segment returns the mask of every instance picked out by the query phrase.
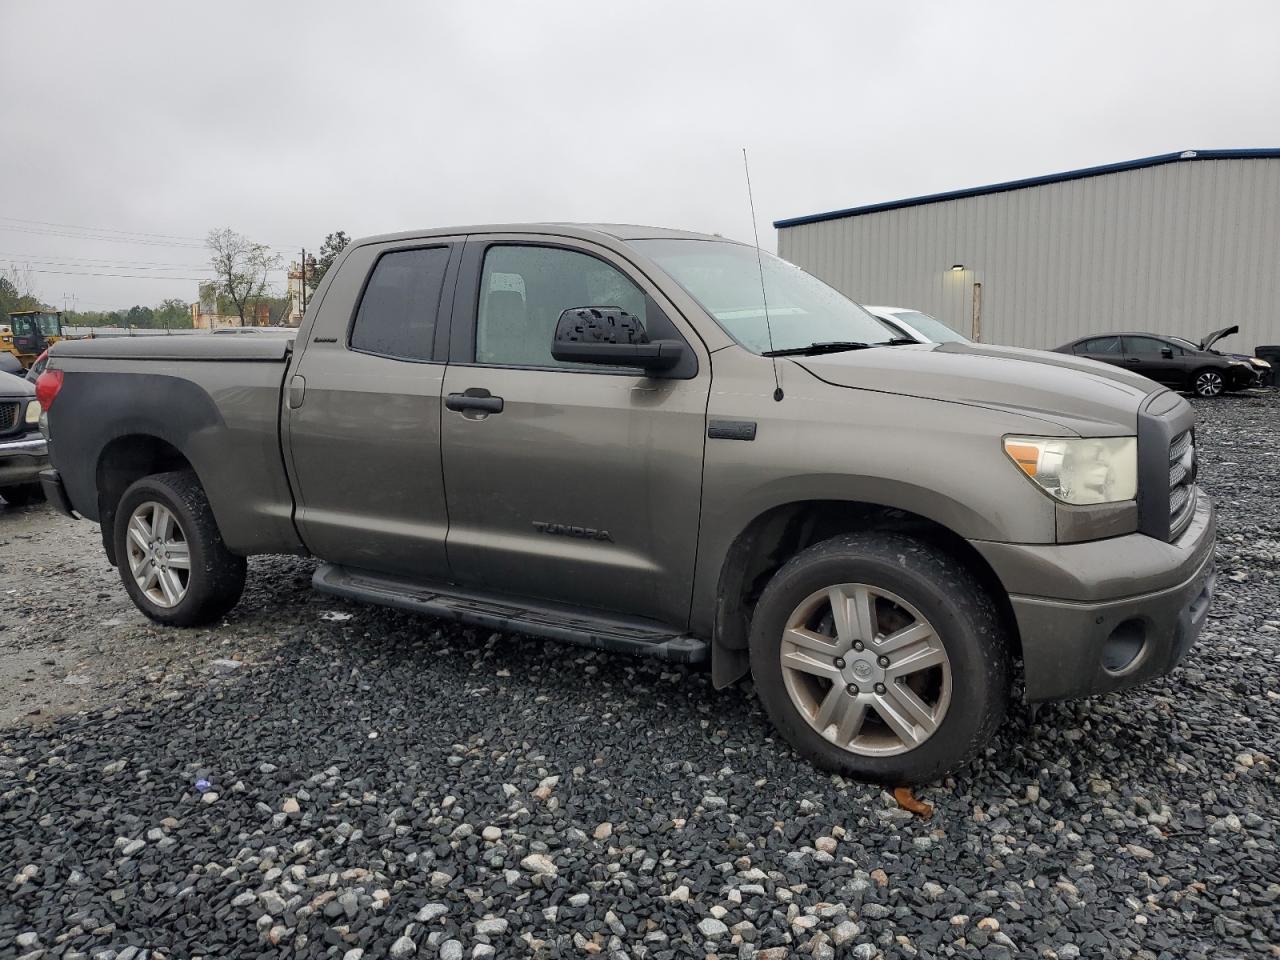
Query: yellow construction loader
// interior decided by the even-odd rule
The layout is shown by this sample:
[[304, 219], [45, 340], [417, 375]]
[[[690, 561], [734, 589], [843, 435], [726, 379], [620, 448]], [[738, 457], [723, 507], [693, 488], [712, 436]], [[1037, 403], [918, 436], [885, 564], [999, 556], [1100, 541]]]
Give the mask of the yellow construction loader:
[[63, 339], [62, 313], [57, 311], [30, 310], [10, 312], [6, 322], [0, 322], [0, 353], [6, 352], [15, 355], [23, 368], [29, 368], [48, 347]]

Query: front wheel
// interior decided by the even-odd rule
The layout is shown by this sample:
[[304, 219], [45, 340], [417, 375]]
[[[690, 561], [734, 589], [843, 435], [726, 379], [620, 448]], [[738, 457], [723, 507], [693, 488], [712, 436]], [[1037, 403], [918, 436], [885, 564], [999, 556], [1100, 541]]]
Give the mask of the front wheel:
[[818, 766], [860, 779], [896, 786], [933, 782], [967, 761], [991, 738], [1004, 715], [1009, 697], [1009, 642], [994, 603], [963, 563], [921, 540], [895, 533], [869, 532], [836, 537], [802, 551], [775, 574], [756, 605], [750, 640], [753, 678], [768, 715], [789, 743]]
[[1225, 382], [1223, 376], [1218, 370], [1208, 368], [1197, 371], [1193, 376], [1192, 381], [1193, 391], [1198, 397], [1211, 398], [1221, 395], [1225, 387]]
[[115, 556], [122, 581], [134, 604], [150, 619], [163, 624], [182, 627], [201, 625], [216, 621], [239, 601], [245, 583], [246, 560], [226, 550], [204, 491], [193, 471], [177, 471], [144, 477], [130, 486], [119, 502], [114, 521]]

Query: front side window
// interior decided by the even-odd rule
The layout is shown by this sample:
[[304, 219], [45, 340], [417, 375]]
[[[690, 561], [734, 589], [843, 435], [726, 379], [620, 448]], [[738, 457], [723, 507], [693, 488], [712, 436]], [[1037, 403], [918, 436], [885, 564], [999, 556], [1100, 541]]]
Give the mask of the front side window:
[[652, 259], [700, 304], [733, 339], [755, 353], [804, 347], [814, 343], [846, 341], [877, 344], [900, 335], [845, 296], [793, 264], [766, 253], [758, 261], [756, 248], [731, 242], [663, 238], [634, 240], [629, 243]]
[[1157, 357], [1161, 355], [1163, 350], [1171, 349], [1168, 344], [1156, 339], [1147, 337], [1125, 337], [1124, 340], [1126, 353], [1131, 355]]
[[350, 344], [352, 349], [399, 359], [427, 360], [431, 358], [439, 302], [449, 255], [447, 246], [388, 252], [379, 258], [363, 294], [352, 330]]
[[560, 248], [524, 245], [494, 245], [486, 251], [481, 275], [476, 334], [476, 362], [517, 366], [582, 368], [588, 365], [558, 361], [551, 354], [553, 336], [562, 311], [583, 306], [618, 306], [647, 323], [645, 295], [633, 282], [610, 264], [586, 254]]

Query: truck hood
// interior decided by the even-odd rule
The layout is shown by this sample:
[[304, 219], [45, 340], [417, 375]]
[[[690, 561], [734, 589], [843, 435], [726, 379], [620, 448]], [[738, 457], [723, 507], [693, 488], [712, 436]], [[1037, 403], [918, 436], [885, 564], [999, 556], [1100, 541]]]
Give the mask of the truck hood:
[[1052, 423], [1083, 435], [1111, 435], [1131, 433], [1136, 429], [1138, 407], [1148, 395], [1165, 389], [1149, 379], [1120, 368], [1074, 356], [1034, 350], [956, 342], [875, 348], [821, 356], [796, 358], [797, 363], [818, 379], [833, 385], [971, 405], [1018, 413]]
[[35, 392], [34, 386], [24, 378], [19, 376], [0, 371], [0, 398], [12, 399], [16, 397], [27, 398], [34, 396]]

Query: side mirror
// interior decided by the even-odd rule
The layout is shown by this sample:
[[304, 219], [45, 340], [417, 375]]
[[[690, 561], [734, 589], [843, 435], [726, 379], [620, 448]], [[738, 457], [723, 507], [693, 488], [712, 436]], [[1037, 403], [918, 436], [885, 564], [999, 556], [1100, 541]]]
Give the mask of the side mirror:
[[684, 355], [685, 345], [677, 340], [650, 340], [641, 321], [637, 317], [618, 307], [606, 306], [586, 306], [567, 309], [560, 315], [553, 339], [552, 356], [561, 361], [641, 368], [647, 370], [666, 370], [676, 366]]
[[1173, 352], [1172, 348], [1168, 347], [1161, 347], [1161, 355], [1163, 358], [1170, 359], [1173, 357]]

